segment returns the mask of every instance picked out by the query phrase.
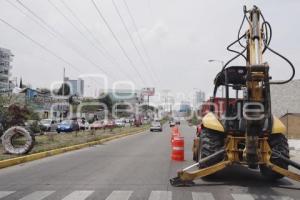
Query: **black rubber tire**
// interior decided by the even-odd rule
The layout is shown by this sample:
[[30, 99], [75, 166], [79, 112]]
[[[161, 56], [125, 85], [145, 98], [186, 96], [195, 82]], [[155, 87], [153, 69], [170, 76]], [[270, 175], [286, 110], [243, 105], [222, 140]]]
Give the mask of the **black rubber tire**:
[[[224, 147], [224, 133], [222, 133], [212, 130], [204, 128], [203, 127], [200, 137], [200, 154], [201, 158], [199, 159], [202, 159], [213, 154], [214, 153], [220, 150]], [[199, 168], [203, 168], [211, 166], [220, 162], [224, 159], [224, 155], [220, 155], [207, 162], [200, 165]]]
[[194, 140], [193, 149], [193, 159], [195, 162], [199, 162], [200, 154], [201, 150], [200, 149], [201, 141], [200, 143], [200, 139], [199, 137], [198, 144], [198, 148], [197, 148]]
[[[283, 134], [274, 134], [270, 136], [268, 142], [272, 151], [275, 151], [279, 153], [287, 158], [289, 158], [289, 147], [287, 139]], [[270, 180], [275, 180], [283, 178], [284, 176], [273, 171], [264, 165], [261, 165], [260, 167], [260, 171], [263, 176]], [[272, 156], [270, 160], [273, 164], [277, 165], [282, 168], [287, 169], [288, 169], [288, 164], [287, 164], [279, 158]]]

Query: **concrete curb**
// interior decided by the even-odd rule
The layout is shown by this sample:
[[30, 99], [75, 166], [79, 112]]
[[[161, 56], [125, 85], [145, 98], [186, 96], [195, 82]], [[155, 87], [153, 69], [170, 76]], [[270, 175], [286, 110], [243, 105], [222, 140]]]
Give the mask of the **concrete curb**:
[[124, 133], [119, 135], [117, 135], [99, 140], [80, 144], [75, 145], [67, 147], [60, 148], [33, 154], [14, 158], [0, 161], [0, 169], [31, 161], [37, 160], [43, 158], [52, 156], [80, 149], [87, 147], [93, 146], [99, 144], [113, 140], [131, 135], [133, 135], [145, 132], [148, 128], [143, 129], [128, 133]]

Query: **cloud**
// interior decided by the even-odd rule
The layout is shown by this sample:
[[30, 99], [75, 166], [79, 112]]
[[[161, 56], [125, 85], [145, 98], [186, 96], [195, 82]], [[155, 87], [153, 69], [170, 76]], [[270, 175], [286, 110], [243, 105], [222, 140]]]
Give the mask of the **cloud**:
[[170, 32], [168, 26], [162, 21], [157, 21], [153, 26], [148, 29], [144, 28], [139, 31], [142, 38], [143, 38], [144, 42], [151, 44], [160, 43], [160, 44], [169, 36]]

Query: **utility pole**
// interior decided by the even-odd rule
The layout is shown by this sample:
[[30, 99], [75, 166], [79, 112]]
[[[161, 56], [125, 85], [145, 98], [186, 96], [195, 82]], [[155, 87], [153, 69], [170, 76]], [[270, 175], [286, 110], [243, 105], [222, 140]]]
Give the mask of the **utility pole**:
[[64, 97], [65, 93], [65, 68], [63, 68], [63, 79], [62, 90], [62, 94]]

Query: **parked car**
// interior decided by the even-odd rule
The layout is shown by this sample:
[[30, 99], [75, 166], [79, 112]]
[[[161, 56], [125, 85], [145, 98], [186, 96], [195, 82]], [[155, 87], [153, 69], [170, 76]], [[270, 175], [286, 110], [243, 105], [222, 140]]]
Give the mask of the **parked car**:
[[115, 124], [114, 120], [105, 120], [104, 123], [104, 128], [108, 128], [109, 129], [114, 128], [116, 124]]
[[153, 121], [151, 124], [150, 129], [151, 132], [156, 131], [160, 131], [161, 132], [162, 131], [162, 127], [161, 123], [157, 121]]
[[95, 130], [103, 128], [104, 126], [102, 121], [94, 121], [90, 126], [91, 131], [92, 130]]
[[43, 119], [39, 122], [40, 128], [43, 131], [55, 131], [57, 128], [57, 121], [52, 119]]
[[118, 127], [125, 127], [125, 123], [126, 124], [124, 119], [119, 119], [115, 120], [115, 125]]
[[58, 133], [62, 132], [66, 132], [79, 131], [80, 128], [78, 122], [75, 120], [65, 120], [63, 121], [57, 125], [57, 129], [56, 129]]
[[79, 125], [80, 130], [88, 130], [90, 128], [90, 124], [84, 119], [78, 119], [77, 121]]

